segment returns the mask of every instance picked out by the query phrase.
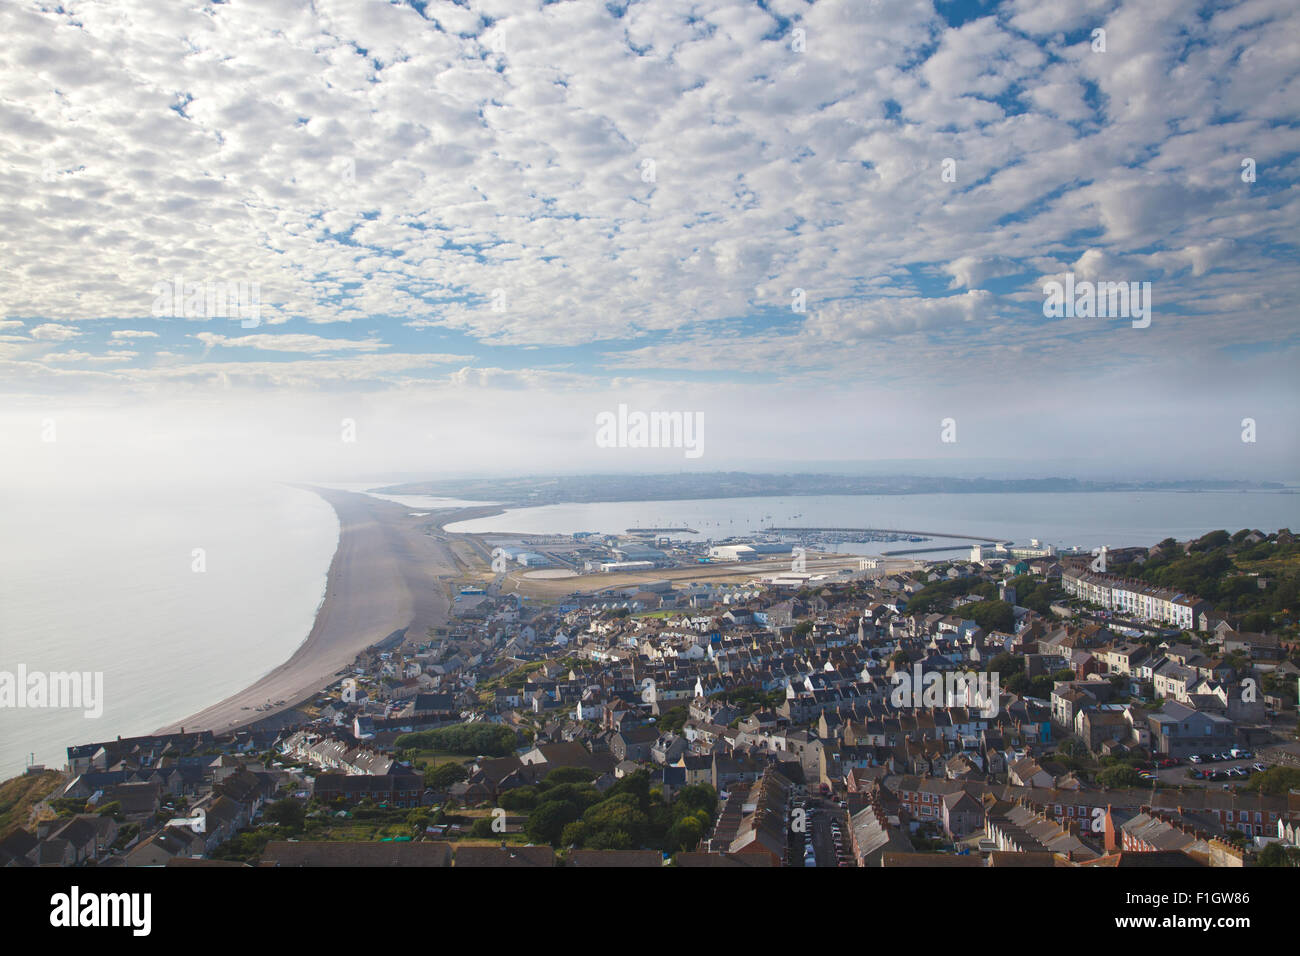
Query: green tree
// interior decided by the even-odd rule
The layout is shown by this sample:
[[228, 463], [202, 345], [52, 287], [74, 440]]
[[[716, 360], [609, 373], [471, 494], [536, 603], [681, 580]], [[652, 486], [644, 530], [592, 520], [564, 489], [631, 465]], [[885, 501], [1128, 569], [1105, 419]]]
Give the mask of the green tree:
[[583, 809], [575, 802], [568, 800], [547, 800], [530, 813], [525, 829], [530, 840], [535, 843], [541, 843], [559, 846], [565, 826], [580, 819]]
[[436, 790], [443, 790], [460, 781], [467, 779], [469, 771], [459, 763], [449, 762], [440, 764], [425, 771], [424, 782], [426, 787]]
[[265, 819], [293, 833], [301, 832], [305, 826], [306, 812], [304, 804], [292, 798], [287, 797], [271, 803], [265, 810]]
[[514, 812], [531, 810], [537, 806], [539, 799], [537, 788], [530, 786], [524, 786], [505, 791], [499, 796], [499, 805], [505, 810]]
[[672, 825], [668, 832], [664, 849], [671, 853], [694, 850], [702, 838], [705, 829], [697, 817], [691, 816], [685, 816]]
[[1014, 611], [1013, 606], [1005, 601], [995, 599], [982, 601], [963, 606], [959, 611], [964, 617], [973, 620], [983, 629], [988, 630], [1010, 631], [1014, 626]]
[[1097, 774], [1097, 783], [1104, 787], [1113, 789], [1141, 787], [1145, 783], [1136, 770], [1128, 766], [1111, 766]]
[[678, 792], [674, 807], [674, 811], [679, 815], [692, 814], [701, 811], [710, 819], [716, 811], [718, 796], [717, 791], [709, 784], [696, 784], [682, 787]]
[[1300, 849], [1292, 847], [1287, 847], [1277, 843], [1270, 843], [1260, 852], [1257, 858], [1257, 865], [1264, 867], [1300, 867]]

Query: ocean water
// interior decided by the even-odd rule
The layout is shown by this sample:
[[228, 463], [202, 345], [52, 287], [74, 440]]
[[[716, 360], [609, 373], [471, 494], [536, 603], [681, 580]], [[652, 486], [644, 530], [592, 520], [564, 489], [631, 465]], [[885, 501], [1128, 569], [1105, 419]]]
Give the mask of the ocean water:
[[631, 527], [690, 527], [698, 534], [677, 537], [700, 539], [747, 535], [770, 526], [868, 527], [934, 533], [935, 540], [922, 543], [880, 542], [840, 550], [871, 554], [900, 549], [954, 545], [954, 550], [967, 550], [972, 542], [957, 543], [944, 535], [969, 535], [1027, 543], [1032, 537], [1059, 547], [1146, 546], [1170, 536], [1181, 540], [1220, 528], [1235, 531], [1246, 526], [1267, 531], [1300, 527], [1300, 495], [1259, 492], [1244, 493], [1115, 492], [1107, 493], [958, 494], [773, 497], [553, 505], [509, 510], [502, 514], [448, 525], [451, 532], [571, 533], [581, 531], [616, 533]]
[[38, 763], [62, 767], [68, 746], [151, 732], [239, 691], [288, 658], [309, 633], [324, 592], [327, 571], [338, 541], [339, 524], [331, 506], [310, 491], [273, 483], [198, 489], [191, 486], [98, 492], [91, 481], [76, 493], [29, 494], [0, 504], [0, 670], [103, 672], [103, 716], [87, 718], [81, 710], [0, 707], [0, 779], [20, 773], [30, 752]]

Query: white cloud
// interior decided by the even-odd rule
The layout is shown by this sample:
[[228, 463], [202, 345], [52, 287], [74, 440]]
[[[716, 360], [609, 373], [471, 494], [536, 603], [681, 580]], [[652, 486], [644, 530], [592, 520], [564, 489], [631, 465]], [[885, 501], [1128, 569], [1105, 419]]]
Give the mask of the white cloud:
[[110, 336], [115, 339], [133, 339], [158, 338], [158, 333], [152, 331], [124, 329], [119, 329], [111, 331]]
[[75, 327], [56, 323], [45, 323], [34, 327], [31, 331], [31, 335], [34, 339], [60, 342], [73, 340], [81, 335], [81, 330]]
[[[930, 2], [737, 4], [729, 0], [630, 4], [620, 19], [604, 5], [434, 1], [419, 10], [375, 0], [261, 6], [255, 19], [229, 4], [2, 6], [0, 32], [25, 39], [0, 69], [0, 174], [6, 234], [24, 236], [4, 249], [0, 330], [30, 335], [2, 341], [0, 370], [11, 392], [113, 387], [125, 394], [269, 388], [410, 390], [413, 381], [474, 394], [605, 386], [630, 370], [765, 378], [783, 389], [810, 378], [839, 383], [867, 369], [913, 389], [975, 373], [1064, 385], [1102, 368], [1177, 376], [1241, 353], [1285, 354], [1296, 338], [1288, 310], [1300, 273], [1291, 251], [1300, 218], [1294, 140], [1300, 77], [1292, 42], [1300, 12], [1284, 0], [1256, 0], [1207, 12], [1170, 0], [1010, 0], [953, 30]], [[1041, 323], [1039, 281], [1068, 267], [1159, 280], [1157, 319], [1147, 335], [1108, 340], [1080, 327]], [[231, 313], [191, 320], [152, 316], [155, 285], [177, 279], [257, 288], [260, 329], [241, 334]], [[115, 347], [151, 337], [170, 347], [143, 357]], [[795, 52], [777, 17], [805, 31], [805, 52]], [[1097, 24], [1108, 30], [1104, 55], [1080, 40]], [[1240, 181], [1242, 157], [1258, 162], [1259, 183]], [[808, 313], [790, 312], [793, 288], [807, 291]], [[42, 357], [43, 344], [75, 341], [77, 348]], [[175, 327], [119, 328], [149, 317]], [[1030, 276], [1009, 295], [996, 279]], [[955, 160], [956, 182], [943, 179], [944, 159]], [[315, 334], [344, 321], [347, 337]], [[1280, 387], [1280, 365], [1258, 365]]]
[[[336, 339], [306, 334], [252, 334], [241, 336], [227, 336], [214, 333], [201, 332], [192, 336], [206, 347], [250, 348], [255, 350], [309, 353], [320, 353], [336, 351], [350, 351], [373, 352], [380, 351], [388, 347], [384, 342], [376, 340], [358, 340]], [[454, 361], [457, 357], [449, 356], [445, 360]]]

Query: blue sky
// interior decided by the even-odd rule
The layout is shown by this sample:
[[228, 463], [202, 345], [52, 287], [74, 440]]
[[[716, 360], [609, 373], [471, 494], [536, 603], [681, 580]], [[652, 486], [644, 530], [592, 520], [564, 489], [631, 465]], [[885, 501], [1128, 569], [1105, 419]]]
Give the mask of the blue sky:
[[[1299, 10], [1287, 0], [1200, 3], [1151, 0], [632, 2], [253, 2], [121, 3], [7, 4], [0, 29], [16, 39], [0, 60], [0, 178], [8, 199], [0, 248], [0, 385], [13, 411], [0, 422], [24, 450], [34, 423], [54, 414], [151, 447], [160, 432], [216, 443], [212, 422], [238, 406], [275, 431], [240, 443], [332, 469], [335, 451], [315, 448], [316, 421], [348, 412], [374, 422], [376, 467], [439, 468], [425, 423], [450, 415], [475, 427], [439, 436], [459, 448], [458, 465], [602, 464], [589, 435], [594, 415], [620, 402], [707, 411], [716, 437], [701, 466], [734, 466], [788, 447], [792, 460], [1001, 456], [1039, 463], [1091, 455], [1098, 470], [1297, 476], [1296, 349]], [[1044, 318], [1042, 285], [1068, 272], [1084, 281], [1151, 282], [1153, 320]], [[261, 306], [256, 328], [231, 315], [154, 316], [155, 285], [180, 281], [257, 283]], [[969, 422], [973, 441], [938, 447], [939, 417]], [[1242, 448], [1239, 422], [1247, 415], [1267, 423], [1254, 447]], [[620, 467], [665, 467], [667, 458], [620, 461]]]

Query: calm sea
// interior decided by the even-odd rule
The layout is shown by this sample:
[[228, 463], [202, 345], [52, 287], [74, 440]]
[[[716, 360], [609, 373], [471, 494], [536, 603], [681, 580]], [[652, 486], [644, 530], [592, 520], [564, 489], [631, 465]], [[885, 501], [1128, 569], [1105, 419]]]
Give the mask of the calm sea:
[[[1132, 546], [1153, 544], [1168, 536], [1183, 539], [1221, 528], [1233, 531], [1246, 527], [1269, 531], [1300, 526], [1300, 496], [1276, 493], [1233, 493], [1117, 492], [1113, 493], [953, 494], [881, 496], [811, 496], [551, 505], [507, 511], [501, 515], [452, 524], [447, 530], [461, 532], [571, 533], [581, 531], [616, 533], [631, 527], [690, 527], [699, 533], [688, 537], [717, 539], [749, 534], [770, 526], [870, 527], [934, 533], [940, 538], [910, 547], [934, 547], [955, 542], [942, 535], [972, 535], [1025, 543], [1033, 538], [1062, 547]], [[905, 542], [880, 542], [854, 551], [872, 553], [909, 547]]]
[[338, 540], [338, 522], [332, 508], [314, 493], [278, 484], [197, 490], [192, 487], [98, 494], [92, 482], [75, 496], [54, 492], [0, 505], [0, 670], [103, 672], [104, 715], [90, 719], [77, 710], [0, 708], [0, 780], [21, 771], [30, 752], [37, 762], [60, 767], [66, 762], [65, 746], [151, 732], [236, 692], [288, 658], [308, 634], [324, 592], [326, 573]]

